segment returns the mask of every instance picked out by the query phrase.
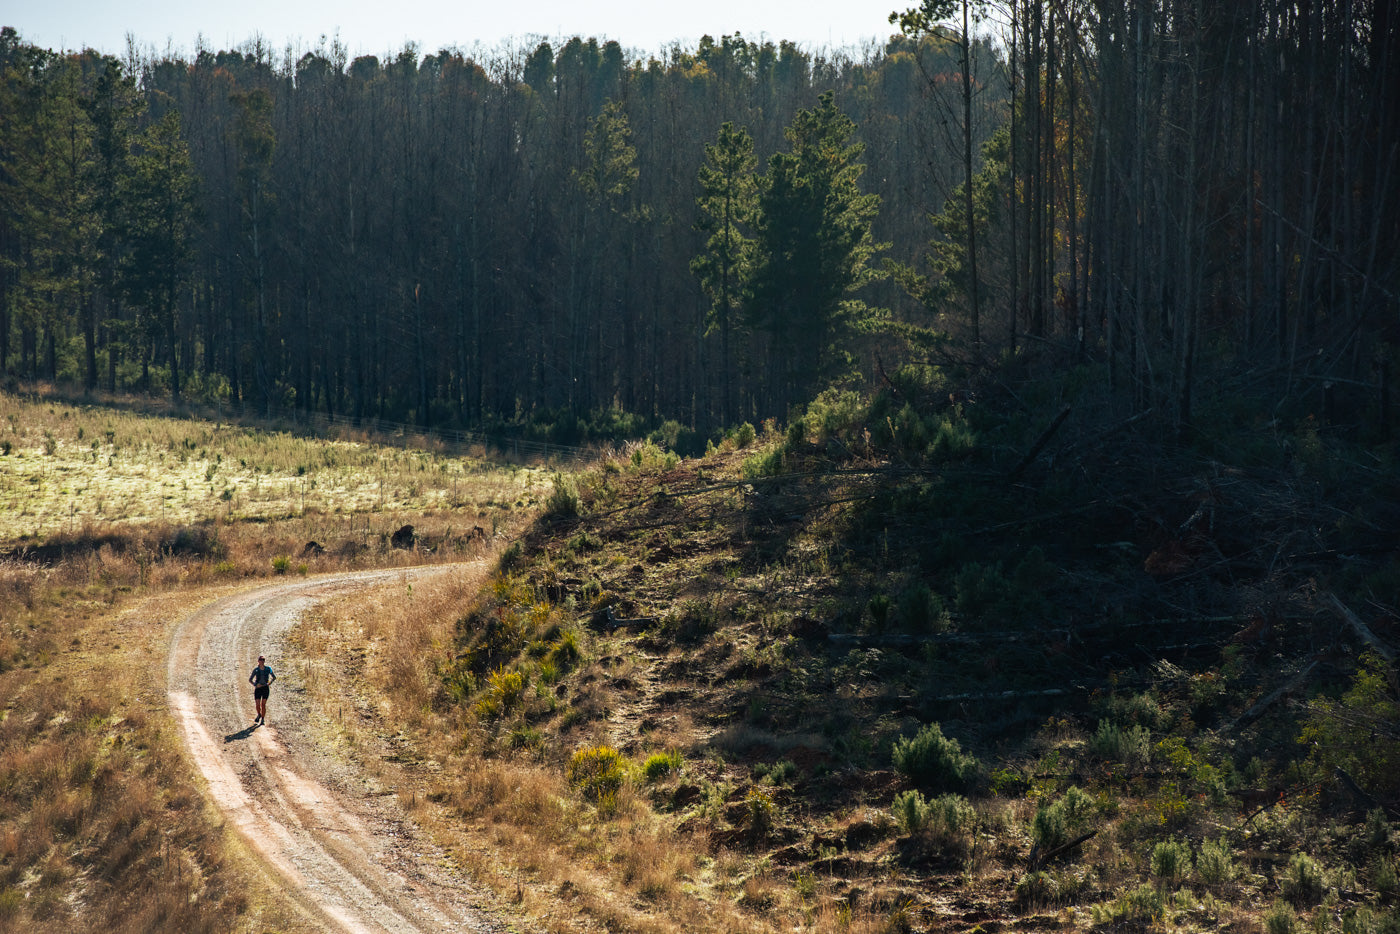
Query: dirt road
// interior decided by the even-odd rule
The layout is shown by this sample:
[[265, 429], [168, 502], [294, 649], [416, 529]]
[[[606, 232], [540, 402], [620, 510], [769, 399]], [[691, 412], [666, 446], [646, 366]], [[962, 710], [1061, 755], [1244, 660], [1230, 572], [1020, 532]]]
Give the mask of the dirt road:
[[[211, 797], [233, 826], [277, 874], [313, 924], [335, 932], [503, 932], [505, 924], [472, 907], [478, 896], [467, 882], [447, 869], [445, 858], [400, 815], [392, 796], [367, 796], [350, 766], [319, 753], [305, 726], [309, 719], [295, 666], [284, 661], [282, 637], [308, 607], [351, 589], [452, 571], [451, 567], [355, 573], [325, 579], [274, 584], [223, 599], [184, 619], [174, 635], [168, 659], [168, 698], [189, 753], [208, 782]], [[262, 653], [277, 674], [265, 725], [254, 725], [252, 690], [246, 679]]]

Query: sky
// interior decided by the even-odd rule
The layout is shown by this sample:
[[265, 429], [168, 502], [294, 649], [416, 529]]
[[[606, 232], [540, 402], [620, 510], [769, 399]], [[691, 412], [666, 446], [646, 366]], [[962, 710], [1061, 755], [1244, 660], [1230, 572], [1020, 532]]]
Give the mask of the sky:
[[574, 0], [206, 0], [3, 0], [0, 4], [0, 26], [13, 26], [24, 42], [58, 52], [87, 48], [122, 56], [130, 34], [142, 51], [191, 55], [199, 43], [212, 50], [232, 49], [258, 37], [278, 55], [289, 47], [308, 52], [338, 36], [350, 55], [394, 55], [412, 41], [423, 54], [454, 46], [469, 54], [479, 44], [487, 49], [540, 38], [553, 40], [578, 35], [618, 41], [624, 48], [643, 54], [659, 52], [676, 42], [693, 49], [702, 35], [718, 36], [739, 32], [747, 39], [792, 40], [810, 50], [858, 48], [871, 39], [884, 40], [894, 29], [887, 23], [890, 11], [916, 5], [915, 0], [620, 0], [600, 4]]

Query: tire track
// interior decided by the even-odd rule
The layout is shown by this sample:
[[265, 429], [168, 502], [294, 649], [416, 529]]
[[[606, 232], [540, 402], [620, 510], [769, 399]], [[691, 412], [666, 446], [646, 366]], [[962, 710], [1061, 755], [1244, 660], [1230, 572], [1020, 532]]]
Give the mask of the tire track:
[[[443, 868], [443, 854], [417, 834], [392, 801], [350, 793], [355, 778], [346, 766], [319, 755], [306, 729], [308, 714], [296, 667], [282, 659], [282, 637], [311, 606], [356, 589], [453, 572], [452, 566], [364, 572], [269, 585], [222, 599], [184, 619], [172, 638], [167, 665], [168, 700], [186, 748], [207, 783], [209, 795], [234, 828], [277, 875], [308, 918], [328, 930], [362, 934], [422, 934], [446, 930], [493, 934], [507, 930], [500, 920], [472, 904], [479, 900], [469, 883]], [[278, 676], [268, 708], [268, 725], [254, 725], [251, 689], [245, 681], [259, 654], [266, 654]]]

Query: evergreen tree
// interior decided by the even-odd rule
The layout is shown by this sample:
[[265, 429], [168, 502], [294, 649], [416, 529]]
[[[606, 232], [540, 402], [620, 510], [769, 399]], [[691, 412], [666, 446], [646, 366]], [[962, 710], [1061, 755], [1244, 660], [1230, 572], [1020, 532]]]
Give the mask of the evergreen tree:
[[752, 242], [743, 232], [754, 211], [756, 159], [751, 138], [746, 128], [735, 129], [730, 121], [721, 126], [717, 141], [705, 147], [706, 161], [699, 170], [700, 197], [697, 202], [699, 213], [695, 227], [708, 235], [702, 252], [689, 264], [710, 303], [706, 318], [707, 335], [719, 331], [721, 345], [721, 424], [728, 425], [733, 420], [730, 337], [736, 311], [740, 309], [744, 284], [751, 260]]
[[871, 227], [878, 213], [881, 197], [860, 191], [863, 144], [850, 141], [856, 125], [835, 106], [833, 92], [825, 92], [816, 109], [799, 111], [786, 132], [792, 151], [773, 155], [758, 187], [753, 268], [745, 303], [746, 321], [769, 336], [768, 410], [781, 415], [834, 374], [834, 365], [849, 362], [847, 338], [878, 314], [850, 295], [884, 274], [870, 265], [872, 256], [887, 245], [874, 242]]
[[122, 198], [124, 209], [123, 237], [126, 248], [119, 271], [124, 297], [141, 312], [144, 328], [153, 348], [160, 341], [166, 349], [172, 399], [180, 400], [181, 389], [178, 347], [179, 292], [188, 275], [192, 251], [191, 242], [195, 220], [195, 187], [187, 146], [181, 134], [179, 113], [172, 110], [143, 133], [136, 146], [130, 173], [126, 176]]

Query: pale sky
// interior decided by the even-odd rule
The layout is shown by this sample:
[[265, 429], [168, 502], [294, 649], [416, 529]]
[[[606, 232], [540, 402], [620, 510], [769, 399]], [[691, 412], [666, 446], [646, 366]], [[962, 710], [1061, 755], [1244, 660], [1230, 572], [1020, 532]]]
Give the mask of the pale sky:
[[25, 42], [55, 51], [74, 51], [89, 47], [119, 56], [125, 52], [127, 34], [134, 36], [140, 50], [191, 56], [199, 39], [211, 50], [227, 50], [260, 36], [278, 57], [290, 44], [305, 52], [338, 35], [351, 57], [366, 53], [386, 57], [415, 41], [423, 55], [451, 45], [469, 53], [479, 43], [488, 50], [513, 41], [581, 36], [615, 41], [643, 55], [663, 50], [675, 42], [692, 49], [704, 33], [716, 38], [739, 31], [748, 40], [793, 40], [810, 51], [858, 47], [872, 39], [884, 40], [893, 30], [887, 20], [890, 11], [916, 5], [915, 0], [621, 0], [601, 4], [568, 0], [221, 0], [3, 0], [0, 4], [0, 25], [13, 26]]

